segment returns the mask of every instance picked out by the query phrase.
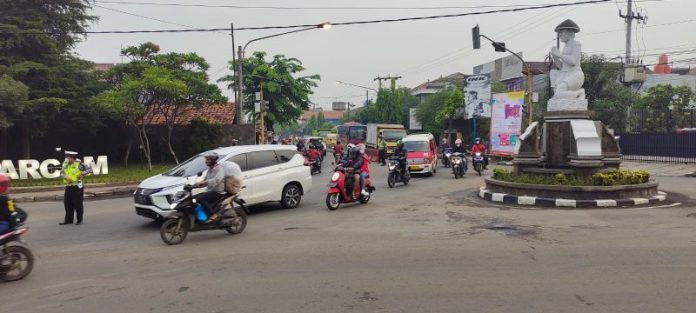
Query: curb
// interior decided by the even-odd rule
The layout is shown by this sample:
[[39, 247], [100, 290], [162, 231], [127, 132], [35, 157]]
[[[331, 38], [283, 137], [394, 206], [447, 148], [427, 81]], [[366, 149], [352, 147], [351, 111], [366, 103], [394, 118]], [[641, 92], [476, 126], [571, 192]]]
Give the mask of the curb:
[[667, 194], [658, 190], [658, 195], [648, 198], [612, 199], [590, 200], [578, 200], [555, 198], [545, 198], [513, 195], [501, 193], [493, 193], [481, 186], [478, 194], [480, 198], [489, 201], [515, 205], [564, 208], [600, 208], [621, 207], [642, 205], [658, 203], [666, 200]]
[[[126, 187], [122, 188], [104, 191], [99, 191], [93, 192], [85, 191], [84, 196], [84, 200], [88, 201], [101, 199], [123, 197], [128, 197], [132, 196], [136, 189], [136, 187]], [[41, 202], [58, 201], [62, 201], [64, 197], [63, 194], [55, 194], [57, 195], [34, 196], [25, 196], [13, 197], [14, 203]]]
[[[17, 187], [12, 187], [12, 194], [28, 194], [38, 192], [63, 191], [66, 185], [48, 185], [46, 186]], [[99, 183], [89, 184], [86, 186], [93, 188], [118, 187], [130, 187], [139, 184], [139, 182], [122, 182], [120, 183]]]

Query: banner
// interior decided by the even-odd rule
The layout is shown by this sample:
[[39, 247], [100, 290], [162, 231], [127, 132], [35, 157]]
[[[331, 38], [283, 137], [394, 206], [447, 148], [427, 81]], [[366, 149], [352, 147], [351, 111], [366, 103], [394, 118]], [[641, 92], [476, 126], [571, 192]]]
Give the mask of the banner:
[[501, 156], [512, 156], [516, 142], [520, 136], [522, 123], [522, 107], [524, 103], [524, 91], [494, 94], [491, 105], [492, 111], [490, 140], [491, 154]]
[[474, 75], [466, 77], [466, 85], [464, 88], [465, 103], [466, 111], [464, 115], [464, 119], [477, 118], [490, 118], [491, 116], [490, 106], [491, 94], [491, 81], [490, 74], [483, 74], [479, 75]]
[[410, 108], [409, 111], [409, 130], [422, 130], [422, 125], [421, 123], [417, 118], [416, 114], [417, 110], [416, 108]]

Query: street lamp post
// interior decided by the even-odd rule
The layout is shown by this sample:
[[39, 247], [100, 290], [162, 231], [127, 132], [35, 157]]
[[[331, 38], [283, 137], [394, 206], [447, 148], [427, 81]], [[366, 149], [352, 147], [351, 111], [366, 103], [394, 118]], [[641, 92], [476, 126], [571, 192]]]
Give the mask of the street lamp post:
[[336, 84], [342, 84], [351, 86], [365, 89], [366, 98], [365, 105], [366, 106], [368, 105], [369, 101], [369, 97], [368, 92], [371, 90], [377, 92], [378, 92], [376, 89], [359, 85], [345, 82], [341, 81], [336, 81]]
[[240, 119], [243, 114], [243, 66], [242, 66], [245, 55], [245, 51], [247, 47], [250, 43], [262, 40], [300, 32], [312, 30], [317, 29], [327, 29], [331, 28], [331, 22], [325, 22], [314, 26], [281, 33], [265, 36], [253, 39], [249, 41], [243, 46], [238, 46], [238, 74], [237, 89], [239, 105], [238, 106], [239, 110], [235, 113], [240, 115]]

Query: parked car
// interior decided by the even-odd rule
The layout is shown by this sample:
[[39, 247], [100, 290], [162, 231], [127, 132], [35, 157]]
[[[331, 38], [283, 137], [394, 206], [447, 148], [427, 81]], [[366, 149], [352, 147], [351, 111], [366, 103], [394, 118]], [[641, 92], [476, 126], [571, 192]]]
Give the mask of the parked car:
[[407, 156], [408, 168], [411, 173], [426, 173], [432, 175], [436, 173], [437, 165], [437, 150], [435, 140], [433, 135], [428, 133], [424, 133], [422, 134], [415, 134], [409, 135], [403, 138], [402, 141], [407, 152]]
[[[221, 157], [219, 162], [232, 161], [238, 164], [243, 172], [243, 179], [245, 187], [240, 196], [249, 205], [275, 201], [279, 201], [284, 208], [294, 208], [298, 206], [303, 195], [311, 189], [312, 177], [305, 164], [305, 159], [293, 146], [283, 145], [249, 145], [214, 149]], [[192, 184], [206, 174], [207, 170], [202, 152], [166, 172], [149, 178], [141, 183], [134, 194], [134, 203], [136, 214], [153, 219], [160, 220], [175, 212], [170, 207], [174, 194], [183, 189], [185, 184]], [[200, 193], [206, 189], [194, 189], [194, 193]]]

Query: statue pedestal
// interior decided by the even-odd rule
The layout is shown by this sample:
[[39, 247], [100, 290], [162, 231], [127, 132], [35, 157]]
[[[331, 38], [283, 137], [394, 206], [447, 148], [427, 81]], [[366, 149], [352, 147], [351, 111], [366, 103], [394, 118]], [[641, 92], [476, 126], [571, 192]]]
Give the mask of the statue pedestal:
[[547, 112], [568, 111], [587, 111], [588, 107], [588, 103], [587, 99], [549, 99], [547, 106]]

